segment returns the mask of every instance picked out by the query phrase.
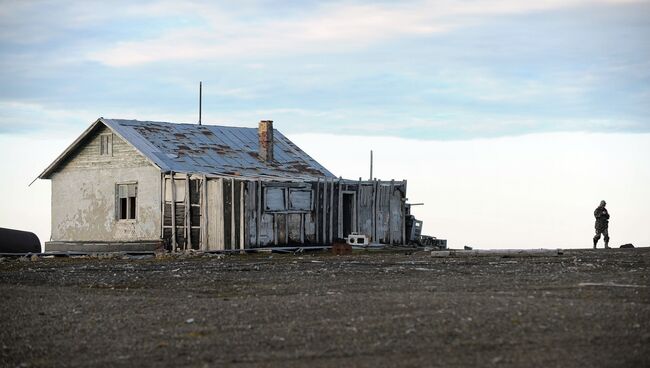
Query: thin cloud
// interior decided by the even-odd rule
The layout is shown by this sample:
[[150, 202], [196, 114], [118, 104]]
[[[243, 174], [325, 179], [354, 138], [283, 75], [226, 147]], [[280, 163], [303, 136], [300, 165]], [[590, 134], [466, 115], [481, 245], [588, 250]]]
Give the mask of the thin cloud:
[[[490, 17], [552, 10], [589, 4], [593, 5], [595, 1], [573, 0], [527, 2], [503, 0], [488, 3], [456, 1], [429, 1], [393, 4], [345, 4], [325, 5], [312, 9], [306, 9], [287, 19], [267, 19], [259, 13], [254, 22], [228, 16], [228, 10], [202, 3], [178, 4], [167, 2], [149, 4], [142, 7], [133, 6], [128, 9], [127, 14], [144, 14], [164, 16], [173, 14], [178, 17], [199, 15], [204, 22], [199, 26], [167, 29], [155, 37], [137, 40], [121, 40], [106, 48], [89, 52], [86, 58], [114, 67], [124, 67], [162, 61], [189, 61], [234, 58], [245, 56], [273, 57], [288, 54], [303, 54], [323, 52], [338, 52], [365, 47], [402, 36], [416, 37], [443, 33], [461, 27], [479, 24]], [[602, 3], [612, 3], [616, 1], [598, 1]]]

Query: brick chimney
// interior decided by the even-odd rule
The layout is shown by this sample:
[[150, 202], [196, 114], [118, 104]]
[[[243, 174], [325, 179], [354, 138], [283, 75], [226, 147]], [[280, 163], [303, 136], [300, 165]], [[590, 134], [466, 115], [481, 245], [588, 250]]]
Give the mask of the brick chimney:
[[274, 160], [273, 155], [273, 120], [261, 120], [259, 124], [258, 132], [259, 138], [259, 150], [258, 154], [260, 159], [267, 162], [271, 162]]

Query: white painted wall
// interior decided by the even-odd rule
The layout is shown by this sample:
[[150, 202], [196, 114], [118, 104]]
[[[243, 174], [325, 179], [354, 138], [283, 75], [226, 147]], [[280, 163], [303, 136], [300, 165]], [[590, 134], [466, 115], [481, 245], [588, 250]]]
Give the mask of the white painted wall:
[[[52, 241], [114, 241], [137, 240], [158, 240], [160, 236], [161, 201], [160, 174], [159, 170], [152, 166], [135, 168], [87, 169], [67, 170], [55, 174], [52, 179]], [[138, 184], [136, 220], [116, 220], [116, 184], [134, 181]]]

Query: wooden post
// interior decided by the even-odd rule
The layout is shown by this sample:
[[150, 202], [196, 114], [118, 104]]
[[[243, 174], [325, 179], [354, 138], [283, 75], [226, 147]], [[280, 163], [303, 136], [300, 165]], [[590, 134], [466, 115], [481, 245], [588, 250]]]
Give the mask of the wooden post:
[[400, 202], [402, 202], [402, 244], [408, 244], [408, 240], [406, 238], [406, 179], [401, 180], [404, 184], [404, 200]]
[[315, 205], [315, 235], [316, 243], [319, 244], [319, 238], [320, 240], [319, 233], [319, 217], [320, 201], [319, 197], [320, 193], [320, 178], [317, 178], [316, 187], [316, 194], [314, 203]]
[[360, 232], [360, 227], [359, 214], [361, 201], [362, 191], [362, 179], [363, 178], [359, 177], [356, 199], [355, 218], [355, 230], [356, 232]]
[[200, 200], [201, 218], [201, 237], [200, 242], [202, 250], [209, 250], [208, 239], [207, 235], [208, 217], [207, 202], [208, 204], [207, 185], [207, 178], [204, 174], [201, 179], [201, 183], [202, 183]]
[[231, 237], [230, 242], [231, 242], [229, 250], [230, 249], [235, 249], [236, 243], [236, 236], [235, 231], [236, 233], [235, 220], [235, 179], [231, 177], [231, 233], [230, 231]]
[[161, 176], [162, 180], [161, 185], [161, 202], [162, 206], [161, 211], [161, 233], [160, 238], [163, 239], [164, 237], [164, 221], [165, 217], [166, 191], [166, 180], [165, 175], [167, 174], [162, 173]]
[[322, 243], [325, 244], [327, 243], [326, 235], [327, 211], [327, 180], [325, 177], [324, 181], [323, 190], [323, 210], [322, 214], [323, 220], [322, 235], [323, 239]]
[[258, 180], [257, 183], [257, 209], [256, 207], [257, 212], [256, 227], [257, 225], [256, 236], [256, 245], [260, 247], [260, 230], [262, 211], [262, 206], [263, 206], [261, 197], [262, 193], [262, 184], [261, 180]]
[[300, 215], [301, 220], [300, 229], [300, 240], [301, 244], [304, 244], [305, 242], [304, 238], [305, 232], [305, 215], [306, 214], [302, 213]]
[[376, 243], [376, 226], [377, 228], [376, 220], [376, 216], [377, 194], [377, 188], [378, 188], [376, 179], [373, 179], [373, 183], [372, 210], [372, 241]]
[[191, 212], [190, 179], [190, 175], [186, 173], [185, 184], [185, 227], [186, 235], [185, 250], [192, 249], [191, 228]]
[[278, 241], [277, 218], [276, 212], [272, 214], [273, 220], [273, 239], [274, 245], [278, 245]]
[[343, 237], [343, 233], [342, 224], [343, 218], [342, 209], [343, 205], [342, 192], [341, 177], [339, 177], [338, 186], [338, 201], [337, 222], [337, 235], [338, 239]]
[[245, 224], [244, 220], [245, 218], [245, 199], [244, 197], [245, 193], [244, 186], [244, 182], [241, 182], [240, 187], [240, 249], [244, 249], [245, 247]]
[[392, 199], [394, 191], [394, 179], [391, 180], [389, 195], [388, 198], [388, 209], [389, 207], [388, 214], [388, 221], [388, 238], [389, 244], [393, 245], [392, 244], [392, 220], [393, 222], [392, 215]]
[[171, 205], [172, 239], [172, 252], [176, 252], [177, 245], [176, 234], [176, 204], [175, 206], [176, 200], [176, 187], [175, 183], [174, 172], [171, 172], [171, 177], [170, 181], [171, 185], [171, 201], [172, 199]]
[[329, 240], [330, 244], [333, 240], [332, 238], [333, 232], [333, 219], [334, 199], [334, 181], [333, 177], [330, 181], [330, 203], [329, 208], [330, 206], [329, 221], [330, 225], [329, 230]]

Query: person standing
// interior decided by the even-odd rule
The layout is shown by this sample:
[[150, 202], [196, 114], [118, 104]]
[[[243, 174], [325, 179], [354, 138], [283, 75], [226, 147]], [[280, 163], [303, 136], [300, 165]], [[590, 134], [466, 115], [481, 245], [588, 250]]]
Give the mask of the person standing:
[[608, 243], [609, 243], [608, 224], [610, 216], [606, 208], [606, 203], [603, 199], [595, 210], [594, 215], [596, 219], [595, 224], [595, 230], [596, 234], [593, 238], [593, 248], [596, 249], [598, 240], [600, 239], [601, 233], [604, 237], [605, 248], [609, 248]]

